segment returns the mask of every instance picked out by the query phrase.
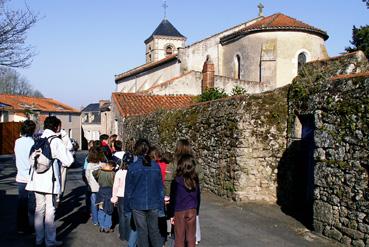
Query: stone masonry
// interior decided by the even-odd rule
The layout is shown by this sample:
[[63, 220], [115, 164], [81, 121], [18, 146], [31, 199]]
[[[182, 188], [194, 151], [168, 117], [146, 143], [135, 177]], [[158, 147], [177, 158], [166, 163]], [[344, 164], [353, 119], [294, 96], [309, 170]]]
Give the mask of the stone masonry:
[[312, 158], [314, 170], [313, 211], [313, 224], [315, 231], [349, 246], [369, 246], [369, 179], [368, 175], [369, 167], [369, 142], [369, 89], [369, 74], [367, 61], [362, 53], [358, 52], [335, 59], [307, 64], [304, 69], [294, 81], [289, 92], [289, 145], [295, 138], [295, 128], [299, 128], [299, 118], [304, 131], [304, 116], [311, 115], [314, 122], [312, 128], [314, 139]]
[[272, 92], [255, 95], [240, 96], [209, 102], [196, 104], [188, 108], [170, 111], [159, 111], [146, 116], [131, 117], [120, 123], [120, 133], [124, 139], [143, 137], [148, 138], [153, 144], [157, 145], [164, 151], [173, 152], [177, 140], [181, 138], [188, 138], [192, 143], [200, 169], [201, 184], [203, 188], [220, 196], [230, 198], [234, 200], [262, 200], [272, 202], [276, 201], [278, 161], [281, 157], [286, 145], [287, 107], [287, 87]]

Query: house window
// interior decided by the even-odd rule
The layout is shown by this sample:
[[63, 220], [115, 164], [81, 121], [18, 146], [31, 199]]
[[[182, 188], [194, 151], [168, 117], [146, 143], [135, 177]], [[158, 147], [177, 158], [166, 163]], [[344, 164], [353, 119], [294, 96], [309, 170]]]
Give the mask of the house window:
[[303, 52], [299, 54], [298, 57], [298, 71], [299, 73], [306, 62], [307, 61], [306, 54]]
[[236, 55], [234, 63], [234, 78], [236, 79], [240, 79], [241, 61], [240, 55]]
[[9, 113], [7, 111], [3, 111], [1, 112], [0, 113], [0, 122], [8, 122], [9, 118]]
[[72, 115], [73, 114], [69, 113], [69, 122], [72, 122]]
[[172, 55], [173, 53], [173, 46], [169, 45], [165, 47], [167, 48], [165, 50], [166, 56]]

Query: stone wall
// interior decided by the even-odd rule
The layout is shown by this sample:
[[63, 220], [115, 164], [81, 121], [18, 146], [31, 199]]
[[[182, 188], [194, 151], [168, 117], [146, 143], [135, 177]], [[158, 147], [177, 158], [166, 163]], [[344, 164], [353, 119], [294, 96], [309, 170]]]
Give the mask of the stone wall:
[[[294, 81], [289, 91], [289, 148], [297, 142], [301, 142], [299, 147], [301, 156], [306, 158], [296, 165], [307, 164], [305, 171], [308, 177], [309, 167], [313, 169], [311, 178], [313, 182], [311, 197], [313, 228], [319, 233], [348, 245], [357, 246], [369, 246], [369, 190], [368, 186], [369, 156], [369, 130], [368, 126], [369, 120], [369, 78], [368, 63], [363, 54], [359, 52], [337, 58], [308, 64]], [[309, 196], [309, 191], [305, 189], [305, 198]]]
[[152, 143], [160, 146], [163, 151], [173, 152], [177, 140], [181, 138], [187, 138], [191, 140], [200, 167], [201, 183], [203, 188], [220, 196], [230, 198], [234, 200], [262, 200], [276, 202], [277, 178], [278, 165], [286, 145], [287, 107], [287, 88], [282, 88], [275, 91], [256, 95], [238, 96], [215, 101], [197, 104], [188, 108], [169, 111], [159, 111], [146, 116], [131, 117], [119, 122], [119, 134], [125, 139], [132, 137], [136, 138], [141, 137], [148, 138]]

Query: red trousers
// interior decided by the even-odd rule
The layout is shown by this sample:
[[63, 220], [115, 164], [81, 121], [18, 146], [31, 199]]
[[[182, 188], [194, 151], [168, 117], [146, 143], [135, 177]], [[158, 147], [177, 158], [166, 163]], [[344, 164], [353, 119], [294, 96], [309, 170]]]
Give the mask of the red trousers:
[[174, 217], [175, 223], [175, 246], [178, 247], [183, 247], [185, 246], [185, 242], [187, 242], [187, 247], [195, 247], [196, 235], [196, 209], [190, 209], [182, 211], [176, 212], [175, 213]]

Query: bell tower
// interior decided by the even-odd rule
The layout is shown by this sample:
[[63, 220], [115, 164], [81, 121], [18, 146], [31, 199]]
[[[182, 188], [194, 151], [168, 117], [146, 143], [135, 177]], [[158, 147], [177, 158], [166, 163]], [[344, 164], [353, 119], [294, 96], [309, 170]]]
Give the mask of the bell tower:
[[154, 62], [162, 59], [178, 52], [178, 48], [185, 46], [186, 37], [181, 34], [167, 19], [166, 14], [166, 10], [168, 6], [165, 0], [163, 5], [164, 11], [164, 17], [162, 21], [148, 39], [145, 40], [146, 50], [146, 63]]

